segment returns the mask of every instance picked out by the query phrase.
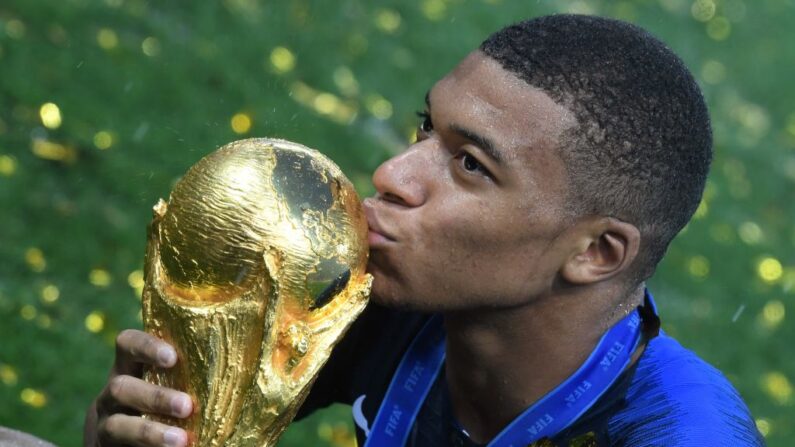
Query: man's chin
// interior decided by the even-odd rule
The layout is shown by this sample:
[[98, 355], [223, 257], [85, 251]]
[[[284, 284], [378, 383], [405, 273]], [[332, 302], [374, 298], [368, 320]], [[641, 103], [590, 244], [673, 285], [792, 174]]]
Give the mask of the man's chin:
[[370, 298], [371, 302], [381, 306], [403, 311], [421, 312], [426, 313], [439, 311], [438, 306], [433, 306], [432, 300], [428, 300], [418, 294], [409, 292], [403, 287], [405, 280], [396, 278], [392, 270], [386, 269], [382, 269], [380, 265], [373, 260], [372, 254], [365, 271], [373, 276], [373, 283]]
[[399, 309], [405, 309], [405, 300], [401, 300], [393, 287], [390, 287], [391, 278], [376, 264], [371, 252], [370, 260], [367, 265], [366, 272], [373, 276], [373, 280], [370, 298], [371, 302], [381, 306]]
[[382, 291], [378, 291], [374, 284], [373, 292], [371, 294], [370, 299], [374, 304], [400, 311], [424, 313], [433, 313], [443, 311], [439, 306], [427, 300], [421, 299], [415, 296], [406, 296], [399, 294], [389, 293]]
[[370, 297], [370, 301], [378, 305], [401, 310], [408, 310], [408, 306], [406, 304], [406, 300], [401, 299], [393, 293], [383, 290], [379, 286], [378, 281], [374, 279], [373, 286]]

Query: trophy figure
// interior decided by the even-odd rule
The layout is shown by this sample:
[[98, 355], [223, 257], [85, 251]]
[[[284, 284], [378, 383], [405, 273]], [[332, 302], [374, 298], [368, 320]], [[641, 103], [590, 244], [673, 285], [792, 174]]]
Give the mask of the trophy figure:
[[373, 277], [365, 272], [367, 257], [367, 224], [356, 191], [336, 165], [320, 153], [295, 143], [272, 139], [249, 139], [228, 144], [197, 162], [175, 186], [168, 202], [158, 201], [148, 233], [143, 300], [144, 329], [173, 345], [179, 354], [176, 366], [166, 370], [151, 368], [144, 373], [146, 381], [187, 392], [194, 399], [194, 413], [186, 419], [156, 418], [163, 422], [187, 429], [195, 446], [272, 446], [291, 421], [332, 349], [367, 303]]

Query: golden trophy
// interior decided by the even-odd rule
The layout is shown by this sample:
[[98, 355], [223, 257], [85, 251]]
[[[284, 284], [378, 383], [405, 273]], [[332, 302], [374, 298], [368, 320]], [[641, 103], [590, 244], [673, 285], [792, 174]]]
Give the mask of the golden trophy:
[[367, 257], [367, 224], [356, 192], [337, 166], [319, 152], [291, 142], [272, 139], [250, 139], [230, 143], [196, 163], [174, 187], [168, 202], [158, 201], [148, 233], [143, 300], [144, 329], [175, 346], [179, 357], [175, 368], [147, 370], [144, 377], [148, 382], [188, 392], [194, 400], [194, 414], [183, 420], [149, 417], [188, 430], [193, 446], [272, 446], [290, 423], [335, 344], [366, 305], [373, 277], [365, 272]]

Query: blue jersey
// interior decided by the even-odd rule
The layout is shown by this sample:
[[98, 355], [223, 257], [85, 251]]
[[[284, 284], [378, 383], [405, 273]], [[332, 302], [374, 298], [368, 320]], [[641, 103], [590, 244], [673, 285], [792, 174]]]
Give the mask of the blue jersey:
[[747, 407], [735, 389], [719, 371], [682, 346], [671, 337], [663, 334], [651, 339], [646, 350], [640, 359], [622, 399], [622, 404], [615, 413], [609, 416], [603, 429], [611, 445], [634, 446], [762, 446], [764, 442], [756, 427]]
[[[534, 445], [542, 446], [763, 446], [764, 442], [746, 406], [734, 388], [721, 373], [664, 333], [658, 335], [659, 321], [653, 313], [641, 312], [648, 345], [635, 365], [625, 371], [599, 400], [570, 426], [550, 439], [543, 439]], [[299, 414], [299, 418], [316, 408], [339, 402], [352, 404], [359, 445], [363, 445], [394, 373], [408, 346], [427, 320], [427, 316], [397, 311], [370, 304], [364, 315], [358, 320], [335, 350], [324, 368]], [[477, 447], [455, 420], [444, 380], [445, 374], [441, 373], [428, 394], [408, 437], [406, 447], [454, 446]]]

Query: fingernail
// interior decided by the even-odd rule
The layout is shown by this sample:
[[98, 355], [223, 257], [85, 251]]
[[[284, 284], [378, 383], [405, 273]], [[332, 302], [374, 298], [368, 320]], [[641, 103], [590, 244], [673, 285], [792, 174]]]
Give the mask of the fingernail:
[[164, 433], [163, 438], [165, 445], [171, 447], [182, 447], [186, 446], [187, 442], [187, 437], [186, 433], [182, 430], [177, 428], [170, 428]]
[[169, 347], [160, 347], [157, 353], [158, 359], [162, 366], [173, 366], [176, 362], [177, 358], [176, 353], [173, 348]]
[[171, 407], [173, 412], [175, 416], [181, 417], [185, 417], [189, 416], [192, 410], [192, 401], [187, 395], [181, 394], [172, 398], [171, 403]]

